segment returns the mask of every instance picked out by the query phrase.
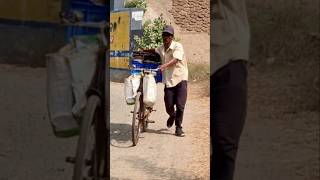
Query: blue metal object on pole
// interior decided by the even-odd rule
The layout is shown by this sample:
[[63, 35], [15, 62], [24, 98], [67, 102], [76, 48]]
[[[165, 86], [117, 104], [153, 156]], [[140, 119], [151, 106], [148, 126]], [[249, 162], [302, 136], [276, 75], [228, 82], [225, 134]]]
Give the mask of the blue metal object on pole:
[[[95, 22], [108, 21], [110, 16], [109, 9], [110, 7], [105, 4], [96, 4], [89, 0], [71, 0], [68, 6], [68, 11], [72, 13], [77, 15], [79, 19], [78, 20], [82, 22]], [[99, 29], [95, 28], [74, 26], [69, 26], [67, 29], [67, 38], [68, 40], [75, 36], [84, 35], [92, 35], [97, 34], [99, 33]]]

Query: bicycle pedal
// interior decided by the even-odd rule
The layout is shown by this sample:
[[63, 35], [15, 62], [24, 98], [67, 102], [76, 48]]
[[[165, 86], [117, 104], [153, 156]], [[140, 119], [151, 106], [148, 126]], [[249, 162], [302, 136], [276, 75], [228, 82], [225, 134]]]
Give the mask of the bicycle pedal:
[[65, 161], [69, 163], [75, 163], [75, 157], [70, 157], [68, 156]]

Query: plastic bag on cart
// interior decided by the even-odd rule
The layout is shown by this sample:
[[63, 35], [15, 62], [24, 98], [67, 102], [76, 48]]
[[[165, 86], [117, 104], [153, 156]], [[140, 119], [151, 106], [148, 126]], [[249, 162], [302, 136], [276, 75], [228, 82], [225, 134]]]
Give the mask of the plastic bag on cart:
[[47, 60], [47, 104], [50, 122], [52, 126], [53, 130], [56, 135], [60, 132], [67, 130], [74, 129], [78, 128], [78, 124], [72, 113], [73, 100], [73, 96], [71, 80], [71, 74], [67, 60], [63, 55], [57, 54], [50, 54], [46, 56]]
[[78, 40], [76, 43], [76, 48], [72, 52], [67, 55], [67, 58], [69, 62], [72, 78], [72, 83], [74, 99], [74, 104], [72, 110], [73, 115], [77, 118], [81, 118], [85, 107], [87, 102], [86, 92], [88, 89], [92, 80], [96, 66], [96, 60], [99, 47], [95, 43], [85, 44]]
[[79, 128], [77, 120], [82, 116], [86, 103], [86, 96], [85, 94], [89, 86], [95, 70], [96, 62], [96, 53], [98, 49], [98, 46], [85, 44], [78, 40], [63, 47], [56, 53], [46, 55], [47, 71], [47, 106], [49, 115], [49, 119], [54, 131], [55, 135], [62, 138], [65, 135], [59, 135], [59, 132], [74, 130]]
[[157, 95], [157, 85], [155, 80], [154, 75], [150, 74], [148, 74], [144, 76], [143, 81], [143, 101], [146, 106], [151, 107], [155, 104]]
[[126, 104], [131, 105], [135, 103], [135, 99], [137, 92], [138, 89], [140, 84], [140, 80], [141, 76], [139, 75], [132, 75], [125, 79], [125, 84], [124, 88]]

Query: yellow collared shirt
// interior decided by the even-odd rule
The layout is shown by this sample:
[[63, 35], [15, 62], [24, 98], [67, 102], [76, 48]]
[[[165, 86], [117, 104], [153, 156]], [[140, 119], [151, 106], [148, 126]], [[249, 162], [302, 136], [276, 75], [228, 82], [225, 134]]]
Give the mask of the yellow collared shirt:
[[187, 62], [182, 44], [178, 42], [172, 41], [172, 42], [169, 48], [165, 51], [164, 45], [160, 46], [154, 50], [159, 54], [161, 58], [162, 64], [168, 62], [174, 58], [178, 59], [178, 61], [175, 65], [168, 67], [164, 70], [162, 74], [163, 78], [163, 83], [168, 87], [173, 87], [177, 85], [179, 83], [184, 80], [188, 80], [188, 71]]

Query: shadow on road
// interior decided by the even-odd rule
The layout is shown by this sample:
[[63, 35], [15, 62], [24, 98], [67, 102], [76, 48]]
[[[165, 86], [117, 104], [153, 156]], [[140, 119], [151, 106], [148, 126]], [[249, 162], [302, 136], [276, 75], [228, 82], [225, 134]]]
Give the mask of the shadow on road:
[[153, 179], [182, 179], [186, 180], [203, 179], [203, 177], [200, 177], [192, 172], [174, 168], [168, 168], [160, 167], [155, 161], [151, 159], [147, 159], [135, 156], [130, 156], [123, 158], [132, 165], [138, 171], [144, 172], [148, 178], [147, 174], [148, 175], [155, 178]]
[[[110, 144], [115, 147], [123, 148], [127, 148], [132, 147], [131, 138], [131, 125], [127, 124], [124, 124], [110, 123]], [[114, 143], [115, 142], [117, 143]]]
[[161, 134], [168, 135], [175, 135], [171, 133], [167, 130], [169, 129], [163, 128], [158, 130], [151, 129], [147, 129], [146, 132], [149, 133]]
[[[129, 124], [124, 124], [110, 123], [110, 142], [111, 146], [117, 147], [120, 148], [128, 148], [133, 146], [131, 140], [132, 142], [131, 125]], [[175, 135], [168, 130], [169, 129], [164, 128], [156, 130], [150, 128], [144, 133], [151, 133], [163, 135]], [[139, 138], [143, 138], [145, 137], [141, 137]]]

